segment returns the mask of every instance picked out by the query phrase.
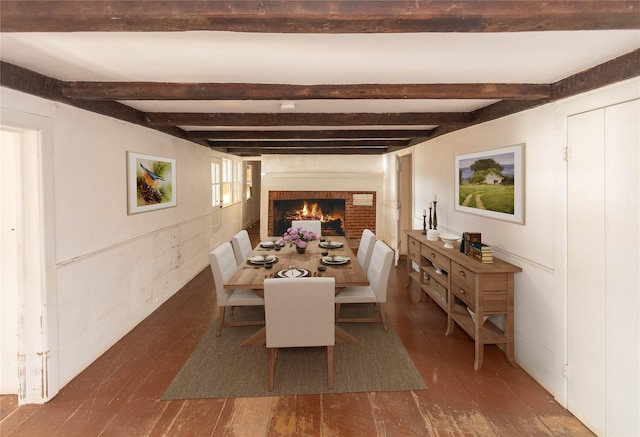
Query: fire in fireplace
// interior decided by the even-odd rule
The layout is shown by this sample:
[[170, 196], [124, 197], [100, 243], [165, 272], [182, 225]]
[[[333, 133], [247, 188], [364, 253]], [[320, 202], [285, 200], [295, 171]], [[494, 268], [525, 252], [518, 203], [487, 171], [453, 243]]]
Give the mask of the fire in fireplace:
[[321, 220], [322, 235], [327, 236], [345, 236], [345, 199], [303, 199], [301, 200], [274, 200], [273, 212], [274, 228], [275, 235], [282, 235], [290, 227], [293, 220]]

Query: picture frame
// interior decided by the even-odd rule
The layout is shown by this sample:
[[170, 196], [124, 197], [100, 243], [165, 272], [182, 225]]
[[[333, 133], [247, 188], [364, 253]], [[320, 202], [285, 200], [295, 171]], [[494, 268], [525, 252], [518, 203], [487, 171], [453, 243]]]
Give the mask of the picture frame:
[[519, 224], [524, 224], [524, 156], [525, 143], [463, 155], [455, 156], [455, 210], [458, 211], [506, 221]]
[[176, 189], [176, 160], [167, 158], [143, 154], [127, 151], [127, 174], [128, 208], [128, 215], [172, 207], [177, 206]]

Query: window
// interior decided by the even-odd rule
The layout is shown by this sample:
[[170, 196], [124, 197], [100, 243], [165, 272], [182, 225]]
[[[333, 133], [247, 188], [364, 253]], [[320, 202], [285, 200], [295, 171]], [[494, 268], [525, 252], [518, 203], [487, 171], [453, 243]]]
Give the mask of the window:
[[252, 198], [252, 174], [253, 168], [252, 164], [247, 164], [246, 167], [245, 188], [245, 199], [248, 200]]
[[212, 194], [212, 206], [217, 207], [222, 205], [221, 194], [221, 164], [220, 159], [212, 158], [211, 163], [211, 172]]
[[242, 164], [239, 160], [233, 163], [233, 184], [232, 188], [233, 192], [233, 200], [232, 198], [233, 203], [240, 202], [242, 201]]
[[228, 159], [222, 159], [222, 180], [221, 184], [222, 200], [222, 205], [225, 206], [231, 205], [233, 201], [232, 196], [232, 161]]

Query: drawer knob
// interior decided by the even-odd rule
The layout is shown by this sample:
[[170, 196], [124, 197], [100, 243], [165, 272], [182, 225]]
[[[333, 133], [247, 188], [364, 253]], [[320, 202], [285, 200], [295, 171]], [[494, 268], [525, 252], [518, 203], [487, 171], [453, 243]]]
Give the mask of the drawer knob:
[[436, 257], [435, 253], [431, 253], [430, 256], [431, 258], [435, 258]]
[[464, 271], [459, 271], [459, 275], [463, 277], [467, 276], [466, 275]]
[[465, 290], [463, 289], [461, 289], [459, 290], [460, 294], [465, 294]]

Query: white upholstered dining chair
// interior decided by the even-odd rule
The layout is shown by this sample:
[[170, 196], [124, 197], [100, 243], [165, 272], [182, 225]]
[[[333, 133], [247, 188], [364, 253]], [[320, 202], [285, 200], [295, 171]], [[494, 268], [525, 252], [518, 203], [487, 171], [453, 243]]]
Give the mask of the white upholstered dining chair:
[[[393, 250], [383, 242], [379, 240], [375, 242], [367, 272], [367, 277], [370, 283], [370, 286], [364, 286], [346, 287], [335, 296], [336, 310], [336, 318], [337, 322], [381, 322], [386, 332], [387, 330], [385, 306], [387, 299], [388, 280], [393, 259]], [[373, 318], [340, 318], [341, 304], [359, 304], [361, 303], [375, 304], [378, 311], [379, 317]]]
[[239, 266], [245, 262], [253, 250], [249, 236], [247, 230], [242, 230], [233, 236], [231, 242], [235, 256], [237, 266]]
[[321, 220], [293, 220], [291, 226], [294, 230], [299, 227], [306, 231], [311, 231], [315, 233], [319, 238], [321, 235]]
[[243, 306], [264, 306], [264, 299], [256, 294], [252, 289], [223, 289], [224, 284], [233, 274], [237, 268], [236, 259], [230, 242], [224, 242], [209, 253], [209, 259], [215, 285], [220, 322], [216, 335], [219, 336], [223, 326], [239, 326], [260, 325], [264, 324], [264, 321], [225, 321], [224, 317], [226, 307]]
[[327, 350], [327, 383], [329, 389], [333, 389], [333, 348], [335, 344], [335, 315], [334, 311], [335, 279], [330, 277], [324, 278], [310, 277], [312, 278], [280, 278], [266, 279], [264, 283], [266, 335], [266, 345], [268, 352], [268, 391], [274, 391], [275, 368], [278, 348], [301, 347], [318, 347], [325, 346]]
[[376, 236], [372, 231], [368, 229], [364, 229], [360, 241], [356, 257], [358, 262], [361, 266], [365, 272], [367, 272], [369, 264], [373, 250], [376, 240]]

